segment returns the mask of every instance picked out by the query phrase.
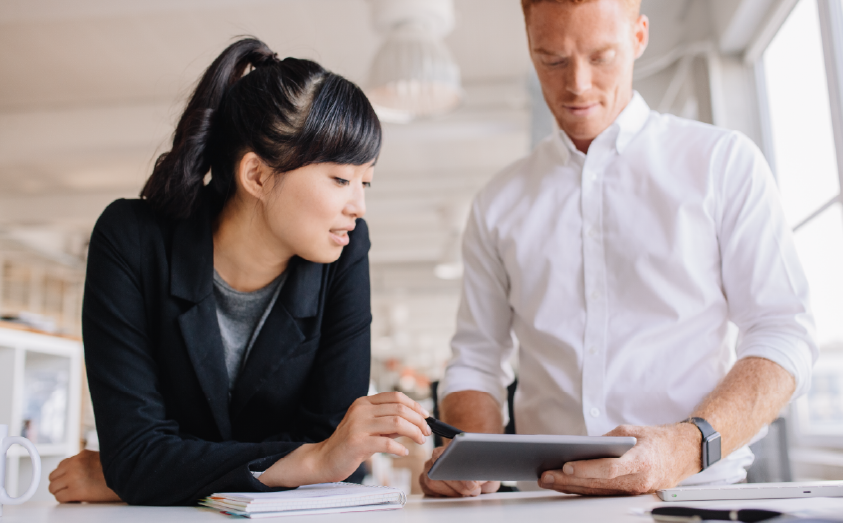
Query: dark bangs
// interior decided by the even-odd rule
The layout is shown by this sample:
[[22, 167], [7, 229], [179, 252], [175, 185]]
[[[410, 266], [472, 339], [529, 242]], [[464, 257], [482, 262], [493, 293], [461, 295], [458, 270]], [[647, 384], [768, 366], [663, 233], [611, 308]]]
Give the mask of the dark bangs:
[[359, 87], [342, 77], [328, 72], [320, 83], [311, 104], [310, 110], [299, 135], [296, 149], [300, 152], [299, 162], [302, 166], [315, 163], [329, 163], [359, 165], [367, 164], [377, 159], [382, 143], [382, 131], [379, 119], [366, 96]]

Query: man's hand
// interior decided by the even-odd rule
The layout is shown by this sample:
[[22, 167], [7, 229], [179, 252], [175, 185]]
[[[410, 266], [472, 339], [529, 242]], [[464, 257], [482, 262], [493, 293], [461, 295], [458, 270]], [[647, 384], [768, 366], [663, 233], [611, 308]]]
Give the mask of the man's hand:
[[[441, 403], [442, 420], [466, 432], [485, 433], [502, 433], [503, 425], [500, 406], [496, 400], [488, 393], [479, 391], [465, 390], [448, 394]], [[441, 481], [431, 480], [427, 474], [434, 463], [440, 456], [451, 440], [446, 440], [445, 446], [434, 449], [431, 459], [426, 462], [424, 469], [419, 478], [419, 483], [425, 495], [436, 497], [456, 497], [477, 496], [484, 493], [496, 493], [500, 486], [500, 482], [454, 481]]]
[[494, 481], [440, 481], [432, 480], [428, 477], [428, 473], [433, 464], [441, 455], [444, 451], [446, 447], [439, 447], [434, 449], [432, 456], [425, 464], [424, 469], [419, 478], [420, 485], [424, 494], [433, 497], [465, 497], [478, 496], [484, 493], [492, 493], [497, 492], [500, 487], [500, 482]]
[[637, 444], [622, 457], [581, 461], [566, 463], [562, 470], [546, 471], [539, 480], [539, 486], [565, 493], [588, 495], [637, 495], [651, 493], [659, 489], [675, 487], [682, 480], [700, 471], [701, 467], [701, 434], [695, 425], [686, 423], [681, 424], [651, 427], [621, 425], [605, 436], [631, 436], [637, 438]]
[[99, 453], [83, 449], [79, 454], [61, 461], [58, 466], [49, 476], [50, 483], [49, 490], [60, 503], [77, 502], [117, 502], [121, 501], [118, 495], [106, 485]]

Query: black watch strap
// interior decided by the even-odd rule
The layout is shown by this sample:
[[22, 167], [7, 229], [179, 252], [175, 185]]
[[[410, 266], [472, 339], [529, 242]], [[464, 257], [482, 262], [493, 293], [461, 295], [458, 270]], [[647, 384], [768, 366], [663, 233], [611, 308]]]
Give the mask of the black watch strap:
[[684, 421], [686, 423], [693, 423], [700, 431], [702, 436], [701, 451], [702, 454], [701, 459], [702, 470], [706, 469], [721, 459], [721, 436], [705, 419], [697, 417], [691, 417]]

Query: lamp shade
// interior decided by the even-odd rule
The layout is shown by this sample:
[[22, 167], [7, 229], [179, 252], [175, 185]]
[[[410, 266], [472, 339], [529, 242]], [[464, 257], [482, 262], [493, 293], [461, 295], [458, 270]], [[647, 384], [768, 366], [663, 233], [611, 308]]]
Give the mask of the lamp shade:
[[397, 122], [408, 122], [418, 117], [431, 116], [448, 112], [459, 104], [463, 95], [458, 67], [440, 36], [426, 24], [409, 21], [393, 27], [378, 51], [371, 65], [368, 95], [379, 116], [386, 121]]

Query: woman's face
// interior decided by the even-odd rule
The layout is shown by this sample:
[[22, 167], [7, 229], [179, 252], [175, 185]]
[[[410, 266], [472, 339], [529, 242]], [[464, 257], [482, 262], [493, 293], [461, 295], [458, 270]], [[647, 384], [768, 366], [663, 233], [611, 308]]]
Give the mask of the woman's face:
[[277, 182], [269, 183], [260, 198], [264, 211], [263, 216], [271, 235], [289, 252], [307, 260], [319, 263], [331, 263], [340, 257], [343, 247], [349, 244], [348, 232], [355, 228], [355, 219], [363, 217], [366, 211], [364, 189], [370, 185], [373, 177], [373, 162], [361, 166], [326, 163], [312, 164], [283, 174], [276, 178]]

